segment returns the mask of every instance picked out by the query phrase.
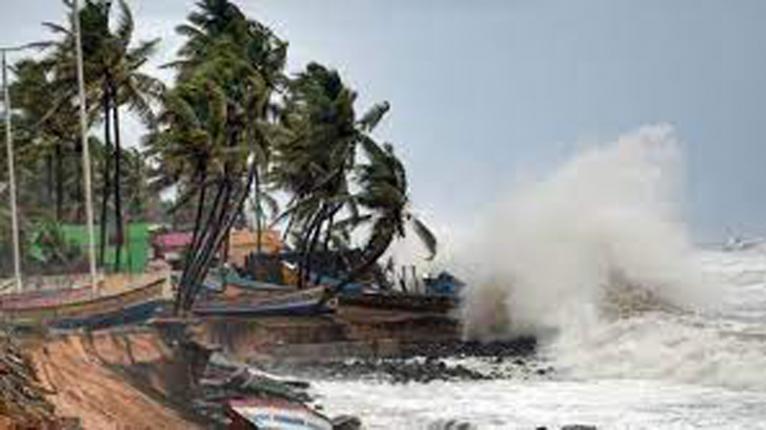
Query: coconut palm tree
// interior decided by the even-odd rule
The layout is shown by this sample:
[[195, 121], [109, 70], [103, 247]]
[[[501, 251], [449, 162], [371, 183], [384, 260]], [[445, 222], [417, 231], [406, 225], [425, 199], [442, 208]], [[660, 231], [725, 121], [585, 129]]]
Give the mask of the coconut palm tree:
[[121, 266], [121, 252], [124, 241], [124, 235], [122, 183], [123, 155], [120, 128], [120, 106], [126, 106], [149, 126], [155, 126], [155, 117], [151, 105], [160, 99], [165, 86], [157, 79], [142, 72], [143, 68], [149, 59], [156, 51], [160, 39], [139, 42], [137, 46], [132, 46], [135, 25], [132, 13], [125, 0], [118, 0], [119, 12], [117, 26], [113, 32], [108, 25], [111, 12], [111, 2], [105, 1], [97, 3], [105, 17], [102, 22], [106, 25], [106, 29], [96, 29], [96, 34], [104, 38], [96, 59], [102, 68], [101, 77], [105, 107], [104, 122], [107, 136], [111, 116], [114, 135], [114, 176], [113, 183], [114, 211], [116, 230], [115, 267], [118, 271]]
[[[178, 167], [178, 182], [183, 185], [182, 203], [197, 196], [197, 212], [194, 239], [181, 280], [178, 303], [180, 310], [191, 306], [199, 280], [204, 277], [215, 253], [220, 247], [234, 221], [240, 217], [244, 201], [255, 183], [254, 206], [259, 227], [266, 194], [261, 191], [263, 173], [267, 171], [274, 105], [272, 95], [279, 84], [287, 46], [262, 24], [248, 20], [231, 2], [210, 0], [198, 2], [198, 10], [190, 14], [188, 23], [178, 27], [178, 32], [187, 38], [186, 42], [179, 52], [179, 60], [169, 65], [177, 68], [180, 91], [173, 97], [165, 98], [165, 108], [176, 125], [167, 125], [157, 139], [177, 142], [165, 145], [167, 162]], [[180, 135], [196, 128], [206, 131], [194, 135], [212, 151], [212, 157], [205, 157], [205, 168], [200, 168], [193, 151], [173, 158], [171, 148], [189, 144], [189, 135]], [[179, 119], [188, 124], [198, 124], [193, 127], [178, 124]]]
[[264, 190], [264, 177], [269, 165], [271, 152], [269, 136], [275, 133], [272, 125], [276, 108], [271, 95], [284, 85], [285, 79], [282, 73], [286, 60], [287, 43], [278, 38], [269, 28], [256, 21], [247, 19], [237, 6], [227, 0], [204, 0], [197, 3], [197, 10], [189, 15], [188, 22], [178, 26], [175, 30], [187, 40], [178, 52], [179, 59], [167, 65], [178, 70], [178, 81], [186, 81], [211, 69], [225, 70], [227, 76], [219, 76], [215, 79], [225, 91], [229, 100], [233, 119], [232, 124], [241, 129], [236, 133], [246, 136], [256, 161], [256, 168], [252, 204], [256, 226], [257, 248], [261, 249], [261, 231], [266, 207], [274, 209], [276, 200]]
[[389, 106], [386, 102], [375, 105], [358, 119], [354, 107], [357, 94], [346, 86], [337, 72], [316, 63], [311, 63], [291, 81], [281, 119], [285, 132], [277, 144], [274, 159], [273, 182], [292, 195], [291, 203], [280, 218], [287, 219], [286, 236], [292, 235], [295, 245], [303, 254], [299, 270], [299, 285], [303, 285], [304, 275], [308, 276], [311, 272], [312, 254], [322, 242], [326, 251], [332, 243], [340, 246], [350, 242], [350, 230], [355, 227], [352, 222], [335, 223], [336, 219], [341, 214], [351, 215], [352, 220], [358, 216], [358, 206], [350, 191], [353, 186], [353, 173], [357, 160], [357, 148], [369, 135], [389, 110]]
[[[106, 245], [108, 205], [110, 194], [114, 197], [114, 210], [116, 237], [115, 267], [119, 269], [123, 235], [121, 179], [122, 161], [121, 123], [120, 108], [126, 106], [149, 125], [153, 125], [152, 103], [159, 99], [164, 89], [160, 81], [141, 71], [150, 57], [156, 51], [159, 39], [133, 44], [134, 22], [130, 9], [124, 0], [117, 1], [119, 11], [115, 28], [111, 27], [112, 2], [108, 0], [86, 0], [80, 14], [86, 88], [89, 106], [99, 113], [103, 126], [104, 142], [107, 150], [112, 154], [114, 167], [108, 160], [104, 165], [101, 207], [101, 259], [102, 265]], [[61, 104], [74, 98], [76, 91], [75, 59], [73, 54], [74, 39], [68, 27], [52, 23], [43, 23], [60, 39], [50, 42], [40, 43], [50, 51], [46, 61], [50, 66], [58, 87], [51, 112], [56, 112]], [[65, 2], [71, 9], [71, 4]]]
[[435, 236], [421, 220], [411, 211], [406, 171], [402, 163], [395, 154], [391, 144], [378, 145], [372, 138], [364, 138], [360, 144], [367, 160], [356, 167], [357, 180], [360, 189], [353, 197], [365, 213], [349, 221], [356, 226], [365, 226], [370, 232], [362, 251], [362, 258], [349, 272], [338, 286], [333, 289], [332, 294], [337, 294], [349, 283], [368, 271], [386, 252], [394, 240], [405, 238], [408, 224], [428, 250], [432, 259], [437, 252], [437, 241]]
[[218, 69], [208, 65], [211, 74], [199, 72], [194, 78], [182, 83], [165, 96], [158, 130], [147, 139], [149, 154], [156, 157], [165, 175], [158, 180], [177, 186], [180, 192], [177, 207], [181, 207], [196, 199], [196, 212], [192, 245], [188, 254], [179, 292], [179, 306], [187, 306], [198, 279], [204, 275], [215, 251], [220, 248], [220, 242], [231, 225], [230, 219], [235, 218], [241, 210], [242, 195], [246, 195], [253, 181], [250, 172], [255, 163], [251, 160], [253, 151], [247, 140], [240, 107], [227, 93], [227, 88], [221, 85], [232, 85], [230, 80], [241, 76], [225, 62], [221, 62]]
[[65, 186], [70, 181], [71, 175], [66, 175], [69, 166], [65, 166], [65, 158], [72, 149], [77, 138], [77, 123], [70, 120], [76, 113], [77, 106], [71, 102], [61, 105], [55, 115], [48, 114], [50, 95], [56, 91], [56, 84], [48, 74], [49, 65], [42, 61], [31, 59], [23, 59], [14, 65], [17, 78], [11, 87], [12, 96], [16, 110], [20, 117], [16, 124], [16, 137], [19, 148], [18, 156], [21, 165], [29, 163], [35, 164], [44, 159], [45, 187], [46, 204], [55, 208], [54, 217], [59, 222], [64, 220], [64, 206], [68, 192]]

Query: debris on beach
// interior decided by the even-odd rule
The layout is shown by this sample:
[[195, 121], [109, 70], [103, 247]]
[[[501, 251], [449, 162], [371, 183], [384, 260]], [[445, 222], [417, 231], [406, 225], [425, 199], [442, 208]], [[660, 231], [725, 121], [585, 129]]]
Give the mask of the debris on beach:
[[309, 383], [300, 380], [285, 378], [265, 372], [247, 364], [234, 361], [217, 351], [211, 357], [199, 382], [197, 400], [194, 401], [196, 410], [210, 420], [221, 425], [228, 425], [232, 428], [239, 428], [249, 423], [257, 428], [270, 428], [273, 420], [286, 419], [296, 424], [295, 428], [318, 429], [333, 429], [350, 430], [360, 428], [361, 423], [358, 418], [351, 416], [343, 416], [332, 419], [326, 416], [315, 406], [313, 397], [308, 393]]

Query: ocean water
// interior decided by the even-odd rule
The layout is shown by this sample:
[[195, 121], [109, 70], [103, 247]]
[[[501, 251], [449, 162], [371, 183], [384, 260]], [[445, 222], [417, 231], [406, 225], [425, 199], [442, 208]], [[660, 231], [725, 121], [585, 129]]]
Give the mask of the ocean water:
[[[445, 265], [467, 282], [461, 315], [466, 338], [488, 340], [534, 333], [540, 344], [533, 367], [552, 367], [554, 371], [531, 377], [511, 371], [491, 381], [394, 385], [367, 381], [317, 381], [316, 387], [328, 412], [359, 414], [369, 429], [429, 429], [449, 418], [469, 423], [480, 429], [557, 428], [565, 424], [590, 424], [602, 429], [766, 429], [766, 245], [738, 251], [699, 249], [691, 243], [683, 218], [684, 146], [671, 127], [663, 124], [638, 128], [609, 143], [581, 148], [557, 168], [519, 186], [488, 211], [478, 211], [475, 225], [462, 229], [470, 239], [454, 245], [454, 258]], [[493, 363], [473, 361], [466, 366], [485, 367]]]
[[367, 429], [430, 429], [450, 419], [468, 422], [478, 429], [531, 429], [541, 426], [556, 428], [566, 424], [591, 424], [603, 429], [766, 429], [766, 250], [752, 249], [747, 251], [697, 251], [694, 260], [718, 289], [718, 305], [707, 311], [694, 313], [675, 309], [654, 309], [601, 321], [577, 332], [577, 336], [551, 336], [540, 348], [536, 359], [555, 370], [543, 378], [520, 379], [512, 376], [489, 381], [472, 381], [395, 384], [372, 381], [314, 380], [314, 388], [326, 410], [336, 414], [360, 415]]

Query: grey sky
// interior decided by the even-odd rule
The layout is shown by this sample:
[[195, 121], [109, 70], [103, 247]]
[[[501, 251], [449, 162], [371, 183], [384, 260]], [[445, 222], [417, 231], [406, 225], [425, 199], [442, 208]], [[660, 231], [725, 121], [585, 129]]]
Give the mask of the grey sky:
[[[470, 223], [477, 210], [494, 200], [505, 186], [520, 175], [547, 169], [577, 148], [578, 142], [609, 139], [647, 123], [670, 122], [685, 143], [688, 161], [686, 207], [698, 241], [724, 236], [727, 229], [758, 234], [766, 232], [766, 146], [766, 2], [710, 0], [455, 1], [357, 0], [244, 0], [237, 2], [253, 17], [265, 22], [290, 42], [290, 68], [295, 71], [312, 59], [337, 68], [360, 93], [360, 109], [375, 101], [389, 100], [394, 109], [378, 135], [395, 142], [410, 168], [415, 203], [437, 224]], [[4, 0], [0, 17], [0, 44], [24, 42], [47, 36], [39, 21], [62, 19], [63, 9], [57, 0]], [[132, 0], [141, 38], [163, 37], [163, 52], [156, 64], [171, 58], [178, 41], [172, 28], [182, 21], [194, 2], [181, 0]], [[134, 126], [129, 137], [135, 140], [140, 133]]]

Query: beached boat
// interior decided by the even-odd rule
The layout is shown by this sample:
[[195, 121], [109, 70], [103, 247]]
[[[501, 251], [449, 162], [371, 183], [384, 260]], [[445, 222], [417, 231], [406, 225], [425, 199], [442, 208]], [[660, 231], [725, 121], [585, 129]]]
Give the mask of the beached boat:
[[241, 276], [236, 271], [228, 269], [219, 269], [217, 270], [212, 270], [203, 283], [206, 289], [212, 291], [218, 291], [222, 292], [226, 289], [235, 289], [244, 292], [285, 292], [294, 291], [296, 287], [289, 285], [285, 285], [255, 280]]
[[61, 289], [53, 289], [0, 295], [0, 311], [5, 311], [29, 308], [32, 307], [40, 307], [56, 305], [86, 300], [90, 298], [93, 294], [91, 286], [83, 287]]
[[229, 400], [227, 413], [232, 421], [230, 429], [245, 429], [249, 428], [264, 429], [305, 430], [330, 430], [334, 427], [331, 420], [301, 403], [277, 398], [250, 398], [246, 399]]
[[89, 286], [72, 289], [31, 292], [5, 296], [0, 299], [0, 315], [5, 321], [18, 326], [45, 326], [64, 329], [80, 327], [94, 329], [107, 327], [115, 325], [135, 323], [149, 319], [160, 309], [167, 305], [171, 297], [167, 277], [154, 277], [117, 291], [94, 295]]
[[311, 315], [332, 312], [335, 306], [334, 300], [323, 303], [326, 289], [322, 286], [309, 289], [264, 297], [250, 296], [239, 296], [230, 298], [224, 297], [216, 297], [198, 301], [193, 308], [193, 313], [202, 316], [260, 316], [283, 315]]

